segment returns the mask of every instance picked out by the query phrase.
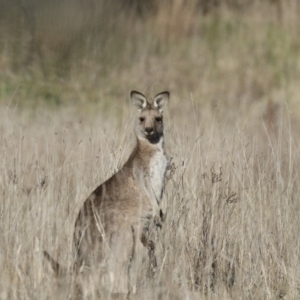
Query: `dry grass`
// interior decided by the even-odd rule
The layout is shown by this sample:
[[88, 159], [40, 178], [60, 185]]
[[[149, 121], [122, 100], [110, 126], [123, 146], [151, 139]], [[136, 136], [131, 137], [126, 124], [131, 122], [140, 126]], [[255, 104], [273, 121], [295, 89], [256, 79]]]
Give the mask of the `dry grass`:
[[[152, 94], [167, 89], [171, 90], [171, 99], [166, 116], [166, 145], [172, 160], [172, 172], [166, 186], [164, 202], [168, 217], [163, 227], [159, 269], [155, 278], [151, 280], [140, 273], [138, 292], [132, 299], [298, 299], [300, 295], [299, 211], [300, 181], [298, 170], [300, 166], [299, 146], [300, 108], [299, 104], [300, 54], [298, 8], [295, 1], [282, 2], [280, 10], [262, 1], [244, 10], [236, 11], [223, 8], [205, 16], [195, 12], [193, 1], [186, 7], [180, 0], [167, 3], [145, 20], [128, 18], [122, 13], [115, 19], [102, 20], [89, 31], [70, 26], [68, 18], [58, 40], [70, 41], [63, 36], [68, 35], [72, 41], [68, 47], [69, 60], [63, 60], [67, 67], [61, 72], [62, 57], [49, 46], [43, 53], [45, 60], [42, 67], [37, 53], [31, 65], [24, 65], [28, 52], [28, 33], [11, 35], [5, 41], [0, 31], [0, 231], [0, 266], [1, 270], [0, 299], [65, 299], [72, 291], [72, 275], [66, 275], [57, 281], [41, 253], [45, 249], [67, 269], [72, 264], [71, 247], [74, 222], [80, 206], [92, 190], [122, 166], [134, 145], [128, 95], [129, 89], [137, 89]], [[94, 274], [84, 288], [83, 299], [98, 299], [101, 292], [98, 288], [100, 274]], [[43, 50], [48, 42], [57, 45], [50, 38], [43, 41]]]
[[[168, 152], [173, 158], [173, 172], [167, 184], [164, 204], [167, 209], [167, 218], [162, 231], [161, 263], [156, 277], [151, 283], [147, 277], [140, 277], [139, 294], [133, 299], [220, 299], [293, 299], [299, 297], [299, 203], [299, 147], [284, 111], [277, 117], [278, 129], [270, 131], [263, 121], [243, 126], [240, 120], [231, 123], [223, 122], [220, 116], [224, 112], [216, 110], [213, 114], [208, 110], [202, 111], [191, 99], [187, 99], [185, 116], [177, 109], [166, 115], [166, 131]], [[1, 151], [1, 239], [1, 298], [6, 299], [47, 299], [56, 297], [65, 298], [71, 287], [70, 275], [60, 279], [59, 286], [40, 252], [46, 248], [67, 269], [71, 264], [71, 243], [74, 221], [80, 205], [92, 190], [121, 166], [133, 146], [132, 125], [125, 109], [123, 121], [118, 125], [103, 118], [89, 124], [74, 115], [74, 111], [65, 109], [54, 116], [43, 112], [33, 121], [29, 115], [10, 110], [2, 110], [0, 143]], [[99, 278], [97, 274], [86, 288], [85, 299], [98, 299], [97, 282]]]

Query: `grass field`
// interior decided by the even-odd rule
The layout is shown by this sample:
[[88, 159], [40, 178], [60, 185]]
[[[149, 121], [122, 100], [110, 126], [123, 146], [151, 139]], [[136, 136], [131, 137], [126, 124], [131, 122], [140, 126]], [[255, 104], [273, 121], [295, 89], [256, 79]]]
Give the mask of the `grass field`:
[[[280, 12], [270, 4], [261, 2], [244, 10], [234, 10], [224, 7], [205, 16], [179, 1], [174, 1], [174, 5], [165, 6], [144, 20], [129, 18], [120, 13], [116, 22], [109, 21], [77, 33], [68, 47], [61, 43], [71, 34], [67, 23], [59, 36], [59, 46], [68, 49], [68, 60], [56, 46], [58, 40], [45, 39], [40, 49], [42, 57], [35, 53], [31, 63], [27, 63], [29, 32], [13, 29], [1, 31], [0, 60], [0, 242], [0, 264], [1, 270], [0, 299], [66, 299], [70, 293], [72, 276], [67, 275], [57, 281], [41, 253], [45, 249], [66, 268], [70, 268], [72, 260], [71, 246], [74, 222], [81, 205], [91, 191], [121, 167], [134, 145], [133, 120], [134, 112], [129, 103], [129, 92], [132, 88], [151, 95], [167, 89], [171, 91], [171, 99], [165, 115], [165, 131], [167, 152], [171, 158], [172, 171], [167, 180], [164, 201], [167, 218], [162, 229], [161, 263], [155, 278], [151, 280], [141, 273], [137, 294], [131, 299], [298, 299], [300, 295], [300, 202], [299, 149], [300, 107], [300, 68], [299, 9], [295, 1], [284, 2]], [[98, 276], [83, 288], [83, 299], [99, 299]], [[41, 24], [37, 32], [44, 28]]]

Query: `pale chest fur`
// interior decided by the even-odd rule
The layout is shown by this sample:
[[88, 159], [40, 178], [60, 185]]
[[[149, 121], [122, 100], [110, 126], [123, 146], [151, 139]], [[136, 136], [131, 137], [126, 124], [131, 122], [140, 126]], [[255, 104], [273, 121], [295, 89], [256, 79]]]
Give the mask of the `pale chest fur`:
[[162, 195], [164, 180], [168, 164], [168, 161], [166, 156], [164, 153], [163, 149], [159, 149], [159, 150], [155, 152], [153, 156], [151, 158], [149, 164], [149, 173], [150, 185], [149, 187], [157, 202], [160, 202]]

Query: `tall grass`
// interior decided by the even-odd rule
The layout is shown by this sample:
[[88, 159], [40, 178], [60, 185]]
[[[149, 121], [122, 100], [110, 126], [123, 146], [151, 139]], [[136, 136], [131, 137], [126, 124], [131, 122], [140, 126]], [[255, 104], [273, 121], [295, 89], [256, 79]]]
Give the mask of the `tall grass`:
[[[183, 1], [164, 2], [148, 15], [133, 16], [118, 9], [116, 14], [97, 8], [91, 16], [82, 10], [74, 27], [72, 14], [76, 14], [76, 5], [68, 14], [68, 9], [59, 9], [62, 15], [41, 10], [36, 29], [38, 47], [30, 58], [30, 31], [24, 30], [28, 24], [24, 16], [10, 28], [7, 18], [1, 18], [0, 41], [0, 235], [1, 299], [65, 299], [74, 289], [72, 274], [68, 273], [57, 280], [41, 254], [45, 249], [67, 269], [72, 265], [71, 247], [74, 222], [80, 207], [92, 190], [122, 166], [134, 145], [131, 116], [127, 96], [130, 89], [137, 89], [150, 94], [166, 89], [171, 90], [171, 99], [166, 116], [166, 144], [171, 161], [163, 204], [167, 217], [160, 233], [162, 242], [157, 246], [159, 265], [155, 278], [151, 280], [138, 270], [139, 283], [136, 295], [131, 295], [131, 299], [299, 299], [300, 274], [299, 231], [299, 146], [298, 139], [300, 111], [299, 104], [299, 60], [300, 56], [298, 6], [293, 0], [281, 3], [280, 9], [263, 0], [234, 10], [221, 6], [206, 15], [195, 8], [196, 2], [186, 6]], [[82, 284], [83, 299], [111, 298], [98, 287], [101, 274], [92, 274], [89, 281]], [[104, 12], [107, 18], [97, 18]], [[14, 9], [10, 16], [18, 13]]]
[[[190, 98], [186, 106], [188, 118], [182, 118], [181, 112], [176, 110], [166, 116], [166, 132], [168, 152], [172, 159], [163, 205], [168, 217], [162, 227], [159, 251], [160, 264], [152, 283], [142, 272], [139, 277], [138, 295], [132, 295], [132, 299], [281, 299], [295, 299], [299, 297], [299, 191], [299, 145], [284, 110], [278, 118], [278, 129], [270, 132], [264, 121], [242, 127], [239, 119], [232, 123], [224, 122], [220, 117], [222, 110], [212, 113], [208, 110], [202, 111]], [[26, 114], [9, 111], [2, 111], [1, 134], [1, 233], [1, 267], [2, 271], [1, 294], [2, 299], [47, 299], [57, 297], [65, 300], [66, 294], [71, 294], [71, 274], [57, 280], [42, 257], [41, 251], [47, 249], [67, 269], [72, 263], [71, 245], [74, 222], [80, 206], [94, 188], [121, 167], [133, 146], [132, 124], [125, 109], [123, 121], [120, 126], [111, 121], [88, 124], [75, 117], [73, 111], [61, 111], [54, 118], [42, 111], [37, 119], [29, 120]], [[99, 299], [99, 274], [95, 274], [83, 288], [83, 299]], [[13, 124], [11, 119], [18, 117], [18, 121]]]

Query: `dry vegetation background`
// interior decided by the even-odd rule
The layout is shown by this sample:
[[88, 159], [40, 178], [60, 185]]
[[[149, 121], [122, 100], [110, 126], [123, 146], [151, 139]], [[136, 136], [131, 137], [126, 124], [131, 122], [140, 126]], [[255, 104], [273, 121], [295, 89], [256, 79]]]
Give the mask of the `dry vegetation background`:
[[[67, 299], [71, 287], [69, 275], [57, 282], [40, 253], [45, 248], [66, 268], [70, 267], [73, 225], [80, 206], [92, 190], [122, 166], [134, 144], [132, 115], [128, 95], [131, 88], [152, 95], [166, 89], [171, 91], [171, 100], [165, 117], [167, 150], [172, 159], [172, 173], [167, 182], [164, 203], [167, 208], [167, 218], [162, 231], [162, 261], [154, 280], [141, 276], [136, 299], [300, 299], [300, 293], [300, 183], [299, 172], [300, 84], [300, 7], [297, 0], [273, 1], [214, 0], [134, 1], [76, 1], [0, 0], [0, 270], [0, 299]], [[84, 289], [83, 299], [98, 299], [100, 292], [97, 283], [100, 278], [96, 277]]]

